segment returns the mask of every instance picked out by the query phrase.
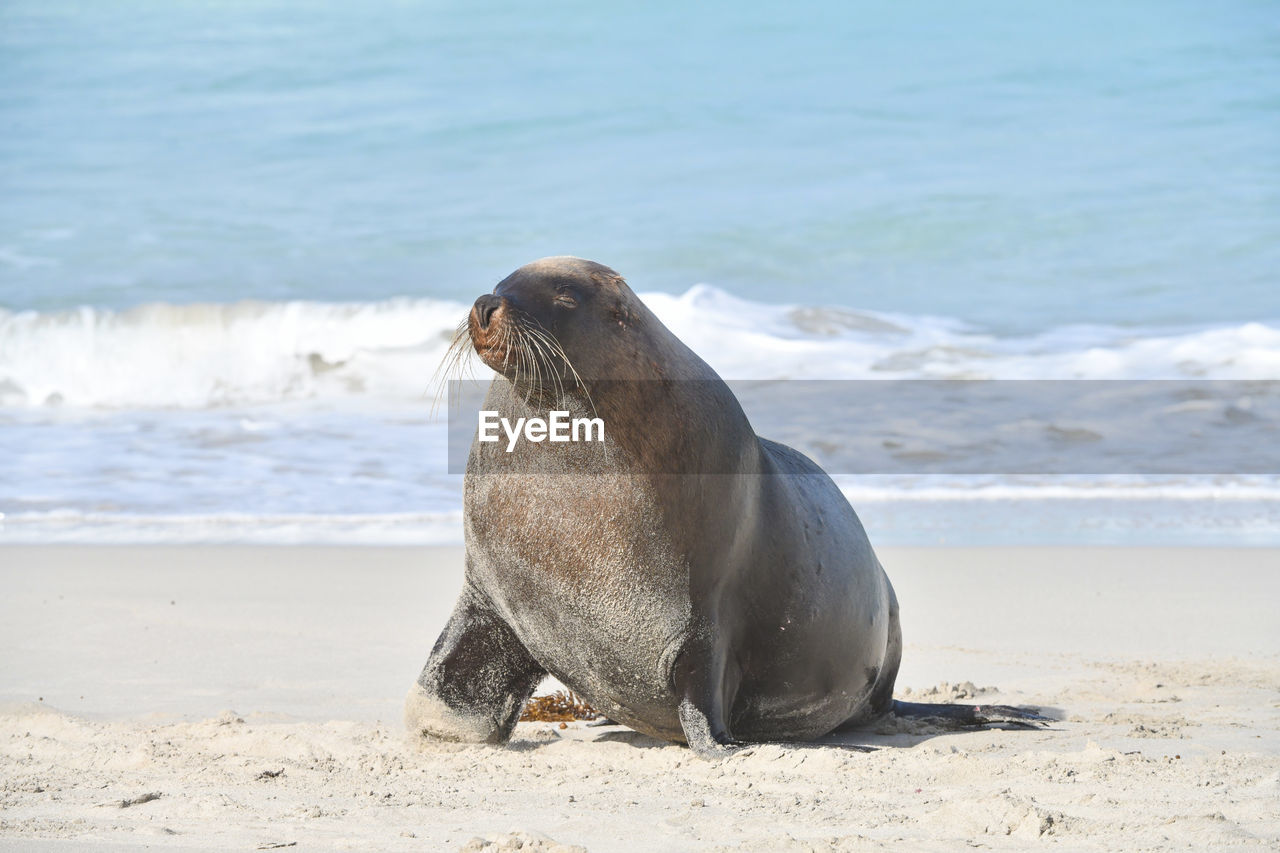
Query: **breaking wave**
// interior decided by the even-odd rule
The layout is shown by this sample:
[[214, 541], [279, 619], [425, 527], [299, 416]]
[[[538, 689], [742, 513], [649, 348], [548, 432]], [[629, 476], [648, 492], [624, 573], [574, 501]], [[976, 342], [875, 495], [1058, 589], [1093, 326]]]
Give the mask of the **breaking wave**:
[[[450, 335], [468, 307], [460, 303], [422, 298], [401, 298], [382, 301], [338, 303], [298, 301], [176, 305], [159, 303], [118, 310], [87, 307], [59, 312], [0, 311], [0, 407], [200, 408], [277, 401], [357, 398], [413, 401], [427, 394]], [[653, 293], [643, 297], [663, 321], [727, 379], [891, 378], [1114, 379], [1199, 378], [1224, 379], [1280, 378], [1280, 324], [1251, 323], [1203, 328], [1132, 328], [1068, 325], [1031, 336], [1000, 336], [946, 318], [853, 311], [845, 308], [760, 304], [701, 284], [680, 295]]]

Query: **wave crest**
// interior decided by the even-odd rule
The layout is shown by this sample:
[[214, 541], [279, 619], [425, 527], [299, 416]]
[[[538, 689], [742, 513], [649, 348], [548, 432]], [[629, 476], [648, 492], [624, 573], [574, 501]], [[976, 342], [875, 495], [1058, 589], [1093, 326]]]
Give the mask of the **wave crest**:
[[447, 344], [448, 332], [465, 309], [460, 305], [428, 299], [396, 299], [371, 303], [265, 302], [178, 305], [149, 304], [122, 311], [90, 308], [48, 313], [0, 311], [0, 405], [64, 405], [111, 407], [198, 407], [370, 394], [400, 397], [422, 395]]
[[[150, 304], [119, 311], [89, 307], [58, 312], [0, 311], [0, 406], [65, 406], [120, 408], [196, 408], [309, 399], [370, 398], [415, 401], [427, 393], [452, 331], [468, 306], [424, 297], [358, 303], [280, 302], [175, 305]], [[1031, 336], [999, 337], [947, 318], [884, 314], [823, 307], [753, 303], [701, 284], [682, 295], [651, 293], [642, 297], [670, 328], [728, 379], [892, 378], [1125, 379], [1185, 378], [1252, 379], [1280, 377], [1280, 327], [1257, 323], [1194, 329], [1143, 329], [1069, 325]]]

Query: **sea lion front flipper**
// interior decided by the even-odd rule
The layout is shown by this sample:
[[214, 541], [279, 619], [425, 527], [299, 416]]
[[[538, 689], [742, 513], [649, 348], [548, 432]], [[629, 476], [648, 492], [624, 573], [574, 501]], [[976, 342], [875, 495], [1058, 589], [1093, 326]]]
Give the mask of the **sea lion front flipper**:
[[741, 752], [750, 745], [733, 739], [724, 728], [722, 724], [718, 724], [702, 710], [687, 698], [682, 700], [679, 706], [679, 717], [688, 747], [699, 757], [710, 760], [722, 758]]
[[468, 583], [418, 679], [405, 701], [405, 722], [411, 733], [424, 737], [450, 741], [503, 743], [510, 737], [523, 704], [546, 674], [509, 627]]
[[672, 674], [672, 681], [679, 699], [678, 714], [686, 742], [694, 753], [703, 759], [718, 759], [740, 752], [749, 746], [733, 738], [727, 723], [725, 709], [728, 704], [724, 674], [725, 667], [723, 655], [713, 651], [699, 653], [694, 643], [684, 649], [678, 658]]

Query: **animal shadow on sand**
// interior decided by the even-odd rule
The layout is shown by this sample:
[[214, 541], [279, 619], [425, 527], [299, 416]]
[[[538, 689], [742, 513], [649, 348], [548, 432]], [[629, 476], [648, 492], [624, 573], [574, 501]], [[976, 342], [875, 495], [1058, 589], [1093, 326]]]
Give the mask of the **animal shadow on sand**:
[[[924, 705], [896, 702], [895, 712], [855, 727], [844, 728], [812, 741], [774, 741], [744, 744], [734, 755], [750, 755], [755, 747], [774, 746], [800, 751], [837, 749], [852, 752], [871, 752], [884, 748], [909, 748], [937, 737], [994, 729], [1013, 732], [1052, 729], [1052, 723], [1061, 721], [1065, 716], [1060, 709], [1043, 707], [1027, 708], [1006, 706]], [[597, 732], [584, 741], [594, 743], [624, 743], [640, 749], [666, 748], [674, 745], [603, 718], [585, 725]], [[525, 741], [515, 748], [532, 750], [545, 746], [546, 742]]]

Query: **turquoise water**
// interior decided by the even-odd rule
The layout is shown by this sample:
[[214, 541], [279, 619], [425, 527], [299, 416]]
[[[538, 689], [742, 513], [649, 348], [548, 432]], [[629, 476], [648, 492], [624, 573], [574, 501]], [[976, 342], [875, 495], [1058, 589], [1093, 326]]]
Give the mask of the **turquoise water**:
[[627, 274], [639, 289], [682, 292], [700, 281], [760, 302], [798, 302], [954, 317], [1007, 333], [1085, 322], [1143, 326], [1276, 319], [1280, 306], [1280, 13], [1269, 2], [989, 3], [604, 4], [586, 3], [88, 2], [5, 0], [0, 17], [0, 304], [11, 309], [253, 299], [369, 300], [402, 294], [469, 300], [518, 265], [542, 255], [568, 253], [600, 259]]
[[[458, 541], [461, 482], [447, 474], [442, 424], [432, 418], [430, 377], [468, 303], [522, 263], [553, 253], [587, 256], [618, 268], [668, 326], [728, 378], [1280, 379], [1280, 12], [1274, 2], [780, 4], [410, 3], [5, 0], [0, 3], [0, 541]], [[1012, 478], [995, 476], [841, 482], [878, 542], [1280, 543], [1280, 478]], [[858, 435], [823, 432], [843, 452], [857, 446]]]

